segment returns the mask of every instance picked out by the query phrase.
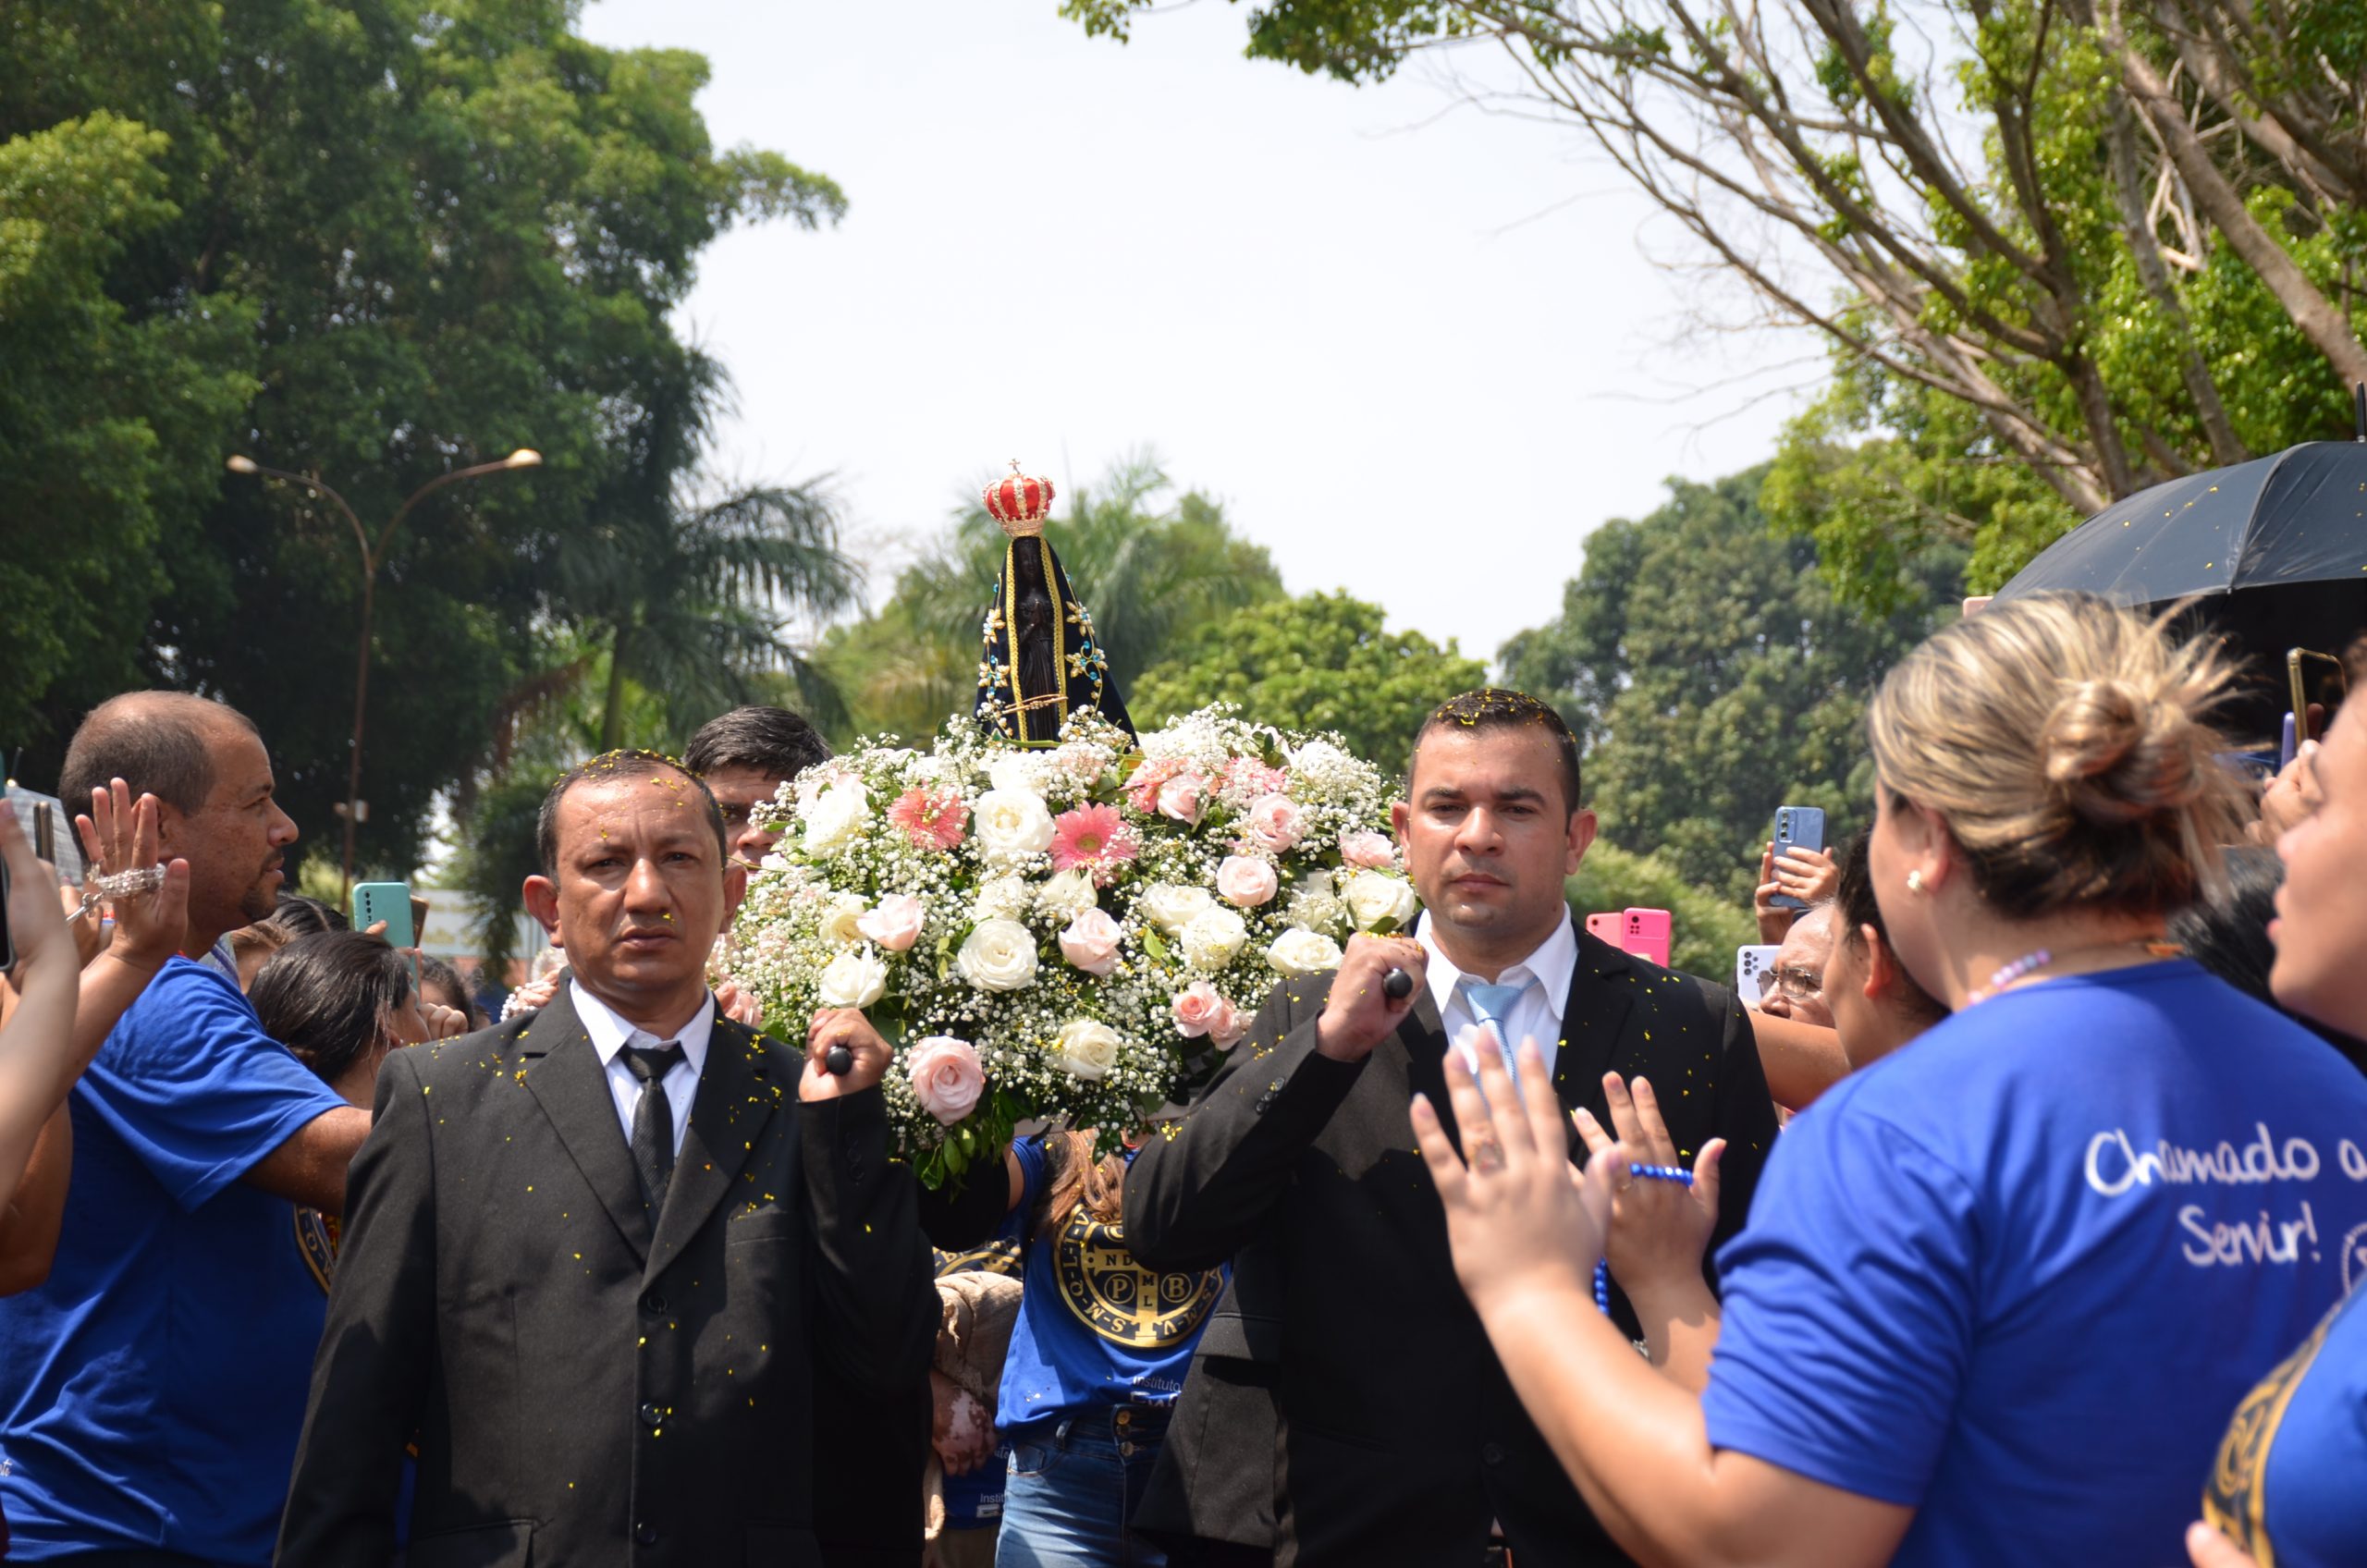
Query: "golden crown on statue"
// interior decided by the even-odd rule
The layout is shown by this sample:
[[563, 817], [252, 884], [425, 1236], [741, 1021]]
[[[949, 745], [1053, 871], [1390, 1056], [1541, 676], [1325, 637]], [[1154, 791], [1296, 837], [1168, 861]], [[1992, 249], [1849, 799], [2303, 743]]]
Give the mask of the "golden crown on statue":
[[1049, 479], [1021, 475], [1019, 459], [1011, 459], [1012, 475], [988, 485], [983, 493], [986, 508], [1011, 539], [1040, 535], [1049, 514], [1056, 491]]

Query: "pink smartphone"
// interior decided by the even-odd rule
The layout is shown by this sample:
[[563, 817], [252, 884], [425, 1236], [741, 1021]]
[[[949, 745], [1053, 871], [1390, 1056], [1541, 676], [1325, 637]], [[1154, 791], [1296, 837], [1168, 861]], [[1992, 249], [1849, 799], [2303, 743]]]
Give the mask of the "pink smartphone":
[[1585, 919], [1585, 928], [1588, 934], [1595, 937], [1616, 948], [1622, 947], [1624, 942], [1623, 916], [1615, 913], [1589, 913]]
[[1630, 954], [1643, 957], [1665, 969], [1670, 963], [1673, 927], [1670, 911], [1655, 909], [1630, 908], [1624, 912], [1621, 945]]

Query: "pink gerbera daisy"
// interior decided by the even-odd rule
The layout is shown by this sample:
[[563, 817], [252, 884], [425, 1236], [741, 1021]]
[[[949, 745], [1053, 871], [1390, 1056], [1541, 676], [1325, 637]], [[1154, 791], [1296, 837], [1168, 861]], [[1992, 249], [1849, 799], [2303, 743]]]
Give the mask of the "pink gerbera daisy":
[[916, 786], [901, 796], [889, 810], [889, 821], [919, 847], [946, 851], [958, 845], [965, 834], [968, 812], [957, 790], [949, 790], [934, 793]]
[[1135, 858], [1139, 847], [1118, 809], [1106, 803], [1078, 807], [1055, 817], [1050, 856], [1056, 873], [1081, 867], [1090, 870], [1098, 885], [1106, 882], [1122, 864]]

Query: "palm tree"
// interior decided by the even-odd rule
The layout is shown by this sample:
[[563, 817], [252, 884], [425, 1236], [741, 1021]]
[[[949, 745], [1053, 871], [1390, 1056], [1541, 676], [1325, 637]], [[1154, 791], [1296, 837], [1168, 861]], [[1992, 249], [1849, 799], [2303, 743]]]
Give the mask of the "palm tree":
[[837, 717], [837, 698], [783, 631], [793, 622], [820, 623], [855, 606], [863, 569], [840, 548], [839, 509], [826, 481], [739, 487], [713, 500], [694, 501], [685, 480], [728, 399], [728, 385], [716, 362], [693, 351], [680, 375], [650, 400], [637, 424], [632, 459], [596, 498], [590, 524], [558, 542], [549, 577], [554, 613], [607, 655], [598, 741], [603, 750], [623, 743], [632, 685], [651, 694], [679, 736], [722, 709], [754, 698], [765, 673], [786, 673], [819, 719]]

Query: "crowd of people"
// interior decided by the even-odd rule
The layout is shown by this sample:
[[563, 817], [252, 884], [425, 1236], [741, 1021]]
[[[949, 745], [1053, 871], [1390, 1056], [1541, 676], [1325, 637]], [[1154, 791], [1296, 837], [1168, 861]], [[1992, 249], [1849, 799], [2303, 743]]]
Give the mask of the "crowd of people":
[[584, 1563], [912, 1565], [1817, 1563], [2330, 1564], [2367, 1561], [2367, 1314], [2349, 1308], [2367, 1240], [2367, 704], [2354, 704], [2264, 792], [2229, 765], [2214, 721], [2233, 675], [2208, 647], [2094, 600], [2040, 596], [1968, 616], [1901, 661], [1870, 704], [1873, 819], [1831, 850], [1765, 845], [1753, 910], [1772, 956], [1759, 999], [1618, 949], [1574, 923], [1564, 890], [1596, 835], [1576, 739], [1549, 706], [1503, 691], [1446, 696], [1420, 729], [1393, 828], [1424, 912], [1411, 931], [1351, 937], [1336, 973], [1282, 984], [1192, 1104], [1131, 1129], [1041, 1128], [936, 1192], [894, 1157], [879, 1084], [896, 1053], [859, 1010], [767, 1020], [717, 945], [773, 831], [758, 808], [829, 749], [785, 709], [735, 709], [665, 755], [610, 753], [551, 786], [523, 895], [551, 948], [492, 1022], [462, 975], [282, 887], [297, 828], [276, 805], [266, 739], [233, 709], [187, 694], [131, 692], [87, 716], [59, 778], [100, 899], [61, 898], [11, 813], [0, 813], [16, 959], [0, 1022], [0, 1509], [22, 1561], [113, 1565]]

